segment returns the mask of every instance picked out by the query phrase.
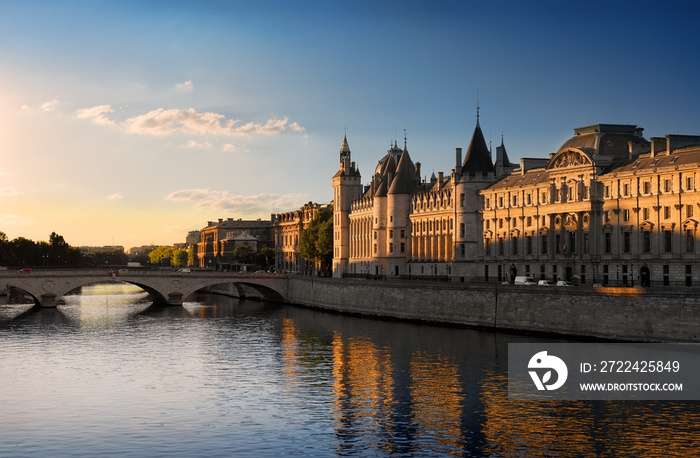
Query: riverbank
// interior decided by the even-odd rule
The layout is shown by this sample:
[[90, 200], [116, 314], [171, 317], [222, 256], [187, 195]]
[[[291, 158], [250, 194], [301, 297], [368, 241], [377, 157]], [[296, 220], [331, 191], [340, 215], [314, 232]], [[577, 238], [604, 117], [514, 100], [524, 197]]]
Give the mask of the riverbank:
[[522, 332], [530, 332], [629, 341], [668, 342], [700, 342], [700, 294], [694, 289], [660, 289], [518, 286], [495, 284], [481, 284], [401, 282], [303, 277], [290, 277], [287, 297], [289, 302], [309, 307], [364, 316]]

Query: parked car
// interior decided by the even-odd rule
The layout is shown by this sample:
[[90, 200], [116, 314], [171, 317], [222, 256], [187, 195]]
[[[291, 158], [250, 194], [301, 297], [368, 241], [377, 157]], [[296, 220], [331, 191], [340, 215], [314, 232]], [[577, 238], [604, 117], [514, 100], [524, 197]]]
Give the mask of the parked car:
[[574, 286], [574, 284], [568, 281], [558, 281], [556, 284], [556, 286], [567, 287]]
[[30, 268], [22, 268], [18, 270], [19, 273], [23, 273], [28, 274], [32, 273], [32, 269]]
[[516, 276], [514, 280], [514, 285], [536, 285], [537, 281], [532, 277], [526, 276]]
[[555, 284], [553, 281], [547, 280], [541, 280], [538, 282], [538, 286], [555, 286]]
[[177, 270], [177, 272], [188, 273], [192, 272], [190, 268], [181, 268]]

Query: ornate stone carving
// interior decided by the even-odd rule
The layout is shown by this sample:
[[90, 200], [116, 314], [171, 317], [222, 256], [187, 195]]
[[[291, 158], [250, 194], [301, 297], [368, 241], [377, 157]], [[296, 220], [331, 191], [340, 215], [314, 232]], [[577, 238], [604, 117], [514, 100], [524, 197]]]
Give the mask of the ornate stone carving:
[[553, 162], [550, 168], [560, 168], [577, 166], [586, 164], [590, 164], [590, 160], [584, 155], [579, 152], [575, 151], [567, 151], [567, 152], [560, 154]]

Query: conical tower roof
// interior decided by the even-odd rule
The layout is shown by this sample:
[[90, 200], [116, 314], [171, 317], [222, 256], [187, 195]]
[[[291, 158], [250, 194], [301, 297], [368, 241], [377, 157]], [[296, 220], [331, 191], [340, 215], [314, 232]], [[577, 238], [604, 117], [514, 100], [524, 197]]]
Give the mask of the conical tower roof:
[[401, 156], [398, 164], [396, 168], [396, 173], [392, 183], [388, 192], [390, 194], [412, 194], [415, 192], [417, 180], [415, 170], [415, 166], [406, 148], [405, 148]]
[[492, 172], [494, 168], [490, 152], [487, 146], [477, 117], [477, 123], [462, 166], [463, 173], [484, 172]]

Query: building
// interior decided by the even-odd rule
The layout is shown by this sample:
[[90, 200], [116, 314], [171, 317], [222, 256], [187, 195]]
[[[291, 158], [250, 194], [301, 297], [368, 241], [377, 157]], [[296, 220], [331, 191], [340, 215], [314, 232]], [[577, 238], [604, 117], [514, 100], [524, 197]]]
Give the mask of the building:
[[297, 210], [284, 213], [271, 215], [272, 224], [274, 229], [275, 245], [275, 266], [278, 271], [287, 272], [310, 272], [318, 269], [312, 263], [303, 259], [299, 252], [299, 244], [302, 231], [307, 228], [318, 212], [328, 207], [328, 205], [309, 202]]
[[[494, 165], [479, 124], [479, 116], [477, 111], [477, 122], [464, 162], [461, 147], [455, 150], [455, 168], [447, 178], [442, 172], [432, 176], [429, 182], [420, 180], [421, 163], [414, 163], [409, 154], [405, 138], [403, 150], [394, 142], [375, 168], [369, 185], [361, 185], [361, 175], [351, 157], [351, 152], [345, 136], [340, 152], [340, 168], [333, 178], [334, 196], [334, 253], [333, 268], [334, 276], [358, 275], [425, 276], [457, 276], [461, 278], [475, 275], [475, 266], [472, 260], [480, 253], [481, 239], [481, 210], [479, 191], [493, 183], [496, 178]], [[505, 155], [500, 166], [510, 171], [510, 163]], [[506, 147], [501, 145], [503, 156]]]
[[633, 125], [600, 124], [574, 129], [574, 136], [547, 158], [522, 158], [519, 165], [511, 163], [502, 140], [493, 163], [483, 135], [478, 120], [463, 161], [461, 147], [455, 151], [455, 167], [448, 176], [441, 172], [427, 180], [420, 180], [420, 163], [413, 163], [404, 140], [403, 150], [394, 142], [376, 166], [368, 185], [362, 185], [360, 172], [352, 159], [346, 135], [342, 142], [339, 171], [333, 176], [334, 200], [334, 247], [333, 270], [335, 277], [377, 275], [414, 278], [433, 277], [455, 281], [511, 281], [514, 275], [529, 275], [539, 279], [566, 280], [581, 284], [628, 285], [697, 285], [700, 280], [700, 248], [696, 242], [700, 196], [695, 185], [700, 167], [700, 136], [674, 135], [647, 140], [642, 135], [643, 129]]
[[483, 199], [483, 280], [509, 280], [513, 272], [541, 279], [566, 280], [584, 284], [623, 285], [697, 285], [699, 248], [696, 242], [700, 196], [695, 185], [700, 167], [700, 136], [671, 135], [647, 140], [642, 136], [643, 129], [633, 125], [599, 124], [575, 129], [575, 135], [567, 141], [546, 161], [523, 160], [520, 167], [481, 192]]
[[217, 269], [230, 269], [234, 263], [233, 251], [242, 244], [248, 244], [255, 252], [263, 246], [274, 246], [274, 234], [271, 221], [258, 220], [246, 220], [229, 218], [226, 220], [220, 219], [216, 222], [209, 221], [206, 228], [201, 229], [201, 240], [197, 246], [198, 267]]

